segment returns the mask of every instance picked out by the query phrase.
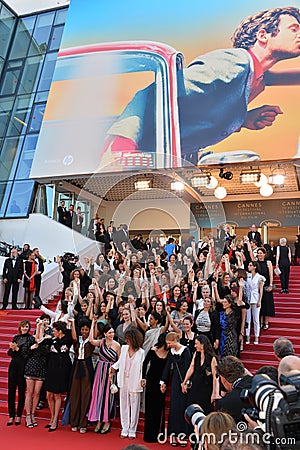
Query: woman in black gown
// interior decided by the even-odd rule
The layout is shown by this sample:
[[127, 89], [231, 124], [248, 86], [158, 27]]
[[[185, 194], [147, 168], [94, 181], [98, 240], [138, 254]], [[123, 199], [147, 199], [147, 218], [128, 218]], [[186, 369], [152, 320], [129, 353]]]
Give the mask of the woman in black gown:
[[273, 268], [271, 260], [266, 260], [267, 253], [264, 247], [260, 247], [257, 252], [257, 257], [259, 265], [258, 273], [264, 276], [266, 280], [264, 285], [262, 298], [261, 305], [260, 315], [261, 327], [266, 330], [269, 328], [269, 317], [275, 317], [275, 311], [273, 293]]
[[173, 370], [171, 386], [170, 407], [168, 421], [168, 435], [172, 437], [171, 446], [178, 443], [173, 439], [181, 433], [189, 434], [190, 429], [184, 417], [184, 413], [187, 406], [187, 396], [182, 393], [181, 385], [191, 362], [191, 355], [189, 349], [179, 343], [179, 335], [174, 332], [169, 332], [166, 337], [166, 342], [170, 351], [168, 355], [166, 365], [164, 369], [161, 381], [161, 390], [164, 394], [166, 390], [166, 385], [172, 365], [173, 366]]
[[155, 346], [151, 348], [147, 354], [143, 364], [143, 380], [145, 380], [145, 414], [144, 437], [144, 442], [157, 442], [158, 434], [164, 432], [165, 420], [165, 394], [161, 392], [159, 383], [162, 377], [162, 374], [166, 364], [168, 352], [165, 339], [165, 334], [161, 334], [158, 339], [158, 341]]
[[279, 242], [280, 245], [277, 247], [276, 262], [276, 268], [277, 266], [280, 270], [281, 292], [282, 293], [288, 294], [289, 280], [291, 260], [291, 249], [287, 246], [287, 242], [286, 238], [281, 238]]
[[45, 388], [47, 391], [47, 398], [51, 414], [51, 418], [50, 423], [46, 426], [49, 432], [57, 430], [58, 419], [61, 405], [61, 394], [67, 392], [68, 388], [71, 369], [71, 360], [69, 355], [69, 351], [72, 344], [72, 340], [70, 332], [67, 328], [65, 322], [59, 321], [52, 324], [54, 338], [51, 340], [48, 364], [48, 369], [46, 377]]
[[[200, 335], [195, 337], [195, 345], [196, 351], [193, 356], [191, 363], [184, 380], [182, 384], [182, 392], [187, 395], [187, 404], [198, 403], [203, 409], [205, 414], [208, 414], [213, 411], [213, 403], [218, 395], [218, 385], [216, 375], [217, 360], [212, 346], [208, 337], [204, 335]], [[187, 381], [191, 381], [191, 386], [189, 390]]]

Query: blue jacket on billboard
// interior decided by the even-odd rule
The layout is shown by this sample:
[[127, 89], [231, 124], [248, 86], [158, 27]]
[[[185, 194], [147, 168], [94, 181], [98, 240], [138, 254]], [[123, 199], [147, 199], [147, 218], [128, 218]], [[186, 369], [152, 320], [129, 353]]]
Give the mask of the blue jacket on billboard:
[[[197, 152], [199, 148], [204, 148], [222, 141], [234, 132], [239, 130], [246, 118], [248, 102], [254, 70], [252, 59], [247, 50], [238, 48], [213, 51], [198, 57], [186, 68], [178, 73], [178, 98], [180, 131], [182, 152]], [[116, 123], [108, 131], [109, 136], [121, 136], [131, 139], [138, 144], [138, 150], [151, 150], [155, 144], [155, 83], [138, 92], [126, 107]]]

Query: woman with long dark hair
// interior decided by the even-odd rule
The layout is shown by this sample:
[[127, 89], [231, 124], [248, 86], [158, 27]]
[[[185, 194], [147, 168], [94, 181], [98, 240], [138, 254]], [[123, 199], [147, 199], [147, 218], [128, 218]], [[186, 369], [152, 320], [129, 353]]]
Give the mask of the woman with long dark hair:
[[197, 403], [203, 408], [205, 414], [210, 413], [213, 409], [213, 402], [218, 396], [218, 384], [216, 374], [217, 359], [210, 341], [207, 336], [201, 335], [195, 337], [195, 347], [196, 351], [193, 356], [190, 366], [182, 383], [181, 387], [184, 394], [188, 394], [188, 404]]
[[35, 293], [35, 276], [37, 273], [37, 264], [35, 260], [35, 253], [31, 252], [28, 260], [24, 261], [24, 277], [23, 281], [24, 293], [24, 299], [25, 309], [31, 309], [32, 305], [33, 297]]
[[50, 341], [50, 347], [48, 365], [45, 386], [47, 393], [47, 398], [51, 414], [51, 418], [49, 423], [46, 427], [50, 433], [56, 430], [58, 425], [58, 418], [61, 406], [61, 394], [67, 392], [72, 364], [70, 359], [69, 352], [72, 342], [70, 332], [67, 328], [66, 323], [59, 321], [52, 323], [53, 333], [53, 337]]
[[165, 394], [161, 392], [159, 383], [167, 360], [168, 350], [165, 339], [165, 335], [164, 333], [159, 336], [157, 343], [148, 352], [143, 365], [143, 379], [146, 386], [145, 391], [145, 414], [144, 437], [144, 442], [157, 442], [158, 434], [164, 431], [165, 421]]
[[87, 417], [91, 396], [92, 386], [94, 371], [91, 357], [95, 347], [89, 341], [89, 334], [91, 327], [91, 323], [87, 318], [80, 320], [79, 325], [80, 334], [77, 338], [74, 319], [69, 319], [69, 323], [71, 323], [71, 333], [75, 355], [75, 359], [73, 364], [72, 371], [70, 393], [70, 420], [71, 430], [74, 432], [78, 430], [82, 433], [87, 432]]
[[260, 247], [257, 252], [257, 257], [259, 264], [258, 272], [265, 277], [265, 281], [261, 303], [260, 318], [261, 328], [267, 330], [269, 327], [269, 317], [275, 317], [275, 310], [273, 292], [273, 269], [272, 262], [266, 259], [267, 255], [267, 251], [264, 247]]

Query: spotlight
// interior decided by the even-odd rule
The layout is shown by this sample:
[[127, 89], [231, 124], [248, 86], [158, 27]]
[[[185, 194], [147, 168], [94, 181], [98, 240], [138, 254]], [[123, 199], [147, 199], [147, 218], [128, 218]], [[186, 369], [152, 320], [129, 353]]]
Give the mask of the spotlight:
[[222, 167], [220, 170], [219, 177], [226, 180], [231, 180], [233, 177], [233, 173], [229, 171], [224, 172], [224, 170]]
[[240, 181], [242, 184], [251, 183], [257, 183], [259, 182], [261, 177], [261, 173], [260, 169], [255, 169], [249, 168], [251, 169], [245, 169], [241, 171], [240, 176]]
[[271, 185], [267, 184], [266, 184], [260, 187], [260, 195], [264, 197], [268, 197], [272, 195], [273, 193], [273, 189]]
[[210, 181], [209, 183], [206, 187], [209, 189], [214, 189], [216, 188], [218, 184], [218, 180], [213, 176], [210, 177]]
[[208, 186], [210, 182], [211, 176], [210, 172], [206, 173], [199, 173], [201, 174], [194, 176], [195, 177], [191, 178], [191, 182], [192, 186], [197, 188], [202, 187], [206, 187]]
[[216, 198], [221, 200], [222, 199], [226, 197], [227, 193], [226, 189], [224, 187], [220, 186], [215, 189], [214, 194]]
[[274, 185], [278, 187], [283, 187], [284, 185], [286, 174], [285, 170], [278, 167], [271, 170], [271, 173], [268, 180], [269, 184]]
[[136, 190], [150, 190], [153, 186], [153, 180], [151, 179], [140, 179], [142, 180], [138, 180], [134, 183], [135, 189]]
[[179, 181], [176, 181], [171, 183], [171, 190], [177, 191], [181, 191], [180, 192], [184, 190], [184, 185], [183, 183]]

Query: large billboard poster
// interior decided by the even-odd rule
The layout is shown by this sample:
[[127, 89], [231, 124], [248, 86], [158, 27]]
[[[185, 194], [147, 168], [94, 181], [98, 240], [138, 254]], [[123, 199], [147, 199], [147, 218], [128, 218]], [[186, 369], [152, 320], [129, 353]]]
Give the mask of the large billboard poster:
[[179, 167], [185, 164], [210, 164], [290, 159], [298, 156], [300, 83], [300, 0], [286, 6], [280, 1], [271, 0], [244, 2], [233, 0], [224, 1], [174, 0], [143, 2], [136, 0], [105, 2], [97, 0], [72, 0], [69, 11], [31, 174], [33, 178], [95, 173], [99, 171], [109, 172], [140, 169]]

